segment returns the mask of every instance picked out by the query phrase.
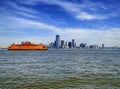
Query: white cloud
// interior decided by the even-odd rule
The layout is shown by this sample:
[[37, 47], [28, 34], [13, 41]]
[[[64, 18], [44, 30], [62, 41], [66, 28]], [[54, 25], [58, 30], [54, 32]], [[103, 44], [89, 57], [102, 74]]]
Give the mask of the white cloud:
[[[23, 4], [27, 5], [25, 4], [34, 5], [41, 4], [40, 1], [41, 1], [47, 4], [57, 5], [64, 9], [65, 10], [71, 15], [77, 19], [84, 20], [93, 20], [97, 19], [98, 20], [102, 19], [106, 19], [114, 15], [110, 13], [102, 15], [104, 14], [100, 12], [103, 11], [108, 10], [108, 7], [107, 7], [101, 3], [100, 2], [96, 3], [92, 2], [88, 0], [85, 0], [84, 3], [75, 3], [67, 1], [55, 0], [28, 0], [26, 1], [16, 1], [19, 3]], [[36, 10], [32, 8], [28, 8], [23, 6], [21, 6], [13, 2], [8, 1], [8, 4], [6, 4], [12, 7], [14, 7], [14, 8], [17, 12], [17, 13], [22, 15], [22, 12], [24, 16], [32, 17], [36, 17], [33, 15], [40, 14], [39, 11]], [[115, 13], [114, 16], [116, 15]], [[89, 10], [89, 14], [88, 12]]]
[[91, 15], [85, 12], [81, 12], [80, 14], [76, 16], [78, 19], [84, 19], [82, 20], [87, 19], [88, 20], [97, 19], [97, 16], [93, 15]]
[[36, 16], [35, 15], [24, 12], [19, 11], [15, 11], [15, 15], [17, 12], [17, 14], [27, 17], [36, 18]]
[[16, 30], [8, 30], [4, 29], [4, 30], [0, 28], [0, 33], [23, 33], [23, 32]]
[[78, 4], [71, 2], [65, 1], [55, 0], [57, 1], [45, 0], [38, 0], [36, 1], [41, 1], [48, 4], [52, 4], [60, 6], [62, 8], [68, 12], [73, 16], [78, 19], [83, 20], [88, 20], [101, 19], [105, 19], [109, 17], [107, 16], [104, 15], [104, 16], [100, 14], [94, 14], [96, 13], [92, 14], [94, 13], [89, 13], [85, 10], [88, 9], [86, 10], [91, 10], [92, 12], [97, 10], [99, 8], [97, 7], [102, 7], [103, 8], [104, 7], [105, 9], [105, 6], [101, 5], [100, 6], [96, 4], [86, 1], [86, 3], [85, 4], [81, 3], [83, 4]]
[[9, 1], [7, 1], [7, 5], [10, 7], [12, 7], [12, 10], [24, 12], [31, 14], [37, 14], [40, 13], [36, 10], [30, 7], [29, 8], [21, 5], [19, 5], [13, 2]]
[[102, 19], [106, 19], [107, 17], [99, 15], [95, 15], [89, 14], [86, 12], [81, 12], [80, 14], [76, 16], [76, 18], [84, 20], [88, 20], [99, 19], [97, 20]]
[[39, 11], [38, 11], [31, 7], [26, 7], [24, 6], [11, 1], [6, 1], [5, 3], [7, 4], [3, 5], [5, 6], [0, 8], [1, 14], [2, 16], [2, 13], [4, 17], [4, 15], [9, 16], [14, 16], [19, 15], [28, 17], [33, 18], [37, 18], [37, 15], [40, 14]]
[[[2, 19], [1, 17], [2, 24], [5, 25], [4, 27], [0, 28], [1, 29], [11, 29], [15, 30], [13, 29], [18, 30], [22, 30], [20, 31], [31, 28], [35, 28], [35, 30], [46, 30], [51, 31], [55, 33], [61, 32], [61, 29], [55, 26], [46, 24], [44, 23], [31, 20], [27, 19], [20, 18], [8, 16], [9, 17], [4, 17], [7, 19]], [[7, 31], [8, 33], [8, 30]]]
[[[34, 3], [35, 6], [35, 1], [37, 5], [39, 2], [40, 1], [44, 2], [44, 3], [53, 5], [57, 5], [64, 9], [65, 10], [71, 15], [75, 17], [76, 19], [85, 20], [98, 20], [107, 19], [111, 17], [114, 17], [119, 15], [119, 10], [118, 8], [120, 7], [118, 3], [114, 8], [113, 4], [108, 3], [110, 4], [108, 5], [107, 5], [101, 2], [93, 2], [89, 0], [85, 0], [81, 3], [75, 3], [75, 1], [73, 2], [68, 1], [54, 0], [30, 0], [31, 3]], [[114, 11], [111, 9], [116, 8], [116, 10]], [[76, 2], [78, 2], [77, 0]]]
[[42, 29], [40, 30], [45, 29], [46, 29], [50, 31], [56, 32], [60, 32], [61, 30], [58, 28], [54, 26], [45, 24], [41, 22], [38, 22], [24, 19], [16, 18], [13, 19], [17, 22], [18, 26], [22, 27], [20, 28], [24, 27], [33, 28]]

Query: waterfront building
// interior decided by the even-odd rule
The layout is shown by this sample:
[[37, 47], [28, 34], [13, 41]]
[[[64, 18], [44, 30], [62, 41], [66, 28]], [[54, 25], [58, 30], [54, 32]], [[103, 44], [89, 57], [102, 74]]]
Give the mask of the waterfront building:
[[66, 41], [64, 49], [65, 48], [70, 48], [68, 46], [68, 42]]
[[68, 44], [69, 48], [72, 48], [72, 42], [69, 42]]
[[75, 42], [74, 47], [75, 49], [77, 46]]
[[60, 35], [56, 35], [56, 48], [60, 48]]
[[81, 43], [80, 46], [80, 48], [86, 48], [86, 43]]
[[97, 45], [89, 45], [89, 49], [90, 48], [96, 49], [100, 47]]
[[76, 47], [75, 46], [75, 41], [76, 40], [72, 39], [72, 48]]
[[54, 48], [56, 48], [56, 41], [54, 41]]
[[49, 48], [54, 48], [54, 43], [52, 42], [50, 43], [49, 44]]
[[102, 44], [102, 48], [104, 48], [104, 44]]
[[65, 44], [64, 45], [64, 40], [61, 40], [61, 48], [64, 48]]

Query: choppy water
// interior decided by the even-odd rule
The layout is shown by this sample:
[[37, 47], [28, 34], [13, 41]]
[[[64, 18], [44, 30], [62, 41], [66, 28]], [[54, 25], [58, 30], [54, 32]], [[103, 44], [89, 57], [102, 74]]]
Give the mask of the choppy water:
[[57, 50], [37, 51], [16, 51], [0, 50], [0, 89], [120, 89], [120, 50]]

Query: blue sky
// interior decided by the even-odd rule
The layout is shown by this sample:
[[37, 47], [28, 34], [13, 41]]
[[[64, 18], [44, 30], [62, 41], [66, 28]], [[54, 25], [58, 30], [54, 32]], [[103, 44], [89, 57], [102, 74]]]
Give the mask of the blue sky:
[[78, 46], [80, 42], [84, 42], [88, 44], [96, 44], [100, 45], [103, 43], [107, 46], [120, 46], [120, 0], [0, 0], [0, 46], [8, 46], [12, 43], [19, 43], [22, 41], [30, 41], [36, 43], [42, 43], [47, 44], [50, 42], [55, 40], [55, 35], [59, 34], [61, 36], [61, 40], [71, 41], [71, 39], [75, 39], [77, 43]]

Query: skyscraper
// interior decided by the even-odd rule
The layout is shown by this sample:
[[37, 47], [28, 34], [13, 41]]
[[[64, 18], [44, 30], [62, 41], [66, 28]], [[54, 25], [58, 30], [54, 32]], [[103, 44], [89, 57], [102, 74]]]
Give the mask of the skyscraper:
[[72, 42], [69, 42], [68, 44], [69, 48], [72, 48]]
[[61, 40], [61, 48], [64, 48], [65, 44], [64, 45], [64, 40]]
[[56, 39], [54, 42], [54, 48], [56, 48]]
[[76, 40], [72, 39], [72, 48], [76, 47], [75, 46], [75, 41]]
[[56, 48], [60, 48], [60, 36], [58, 35], [56, 35]]
[[65, 47], [66, 48], [70, 48], [68, 46], [68, 42], [66, 40]]
[[104, 44], [102, 44], [102, 48], [104, 48]]

